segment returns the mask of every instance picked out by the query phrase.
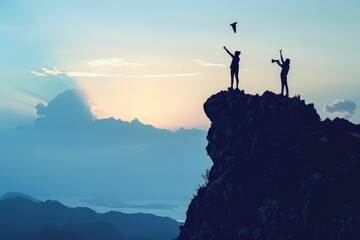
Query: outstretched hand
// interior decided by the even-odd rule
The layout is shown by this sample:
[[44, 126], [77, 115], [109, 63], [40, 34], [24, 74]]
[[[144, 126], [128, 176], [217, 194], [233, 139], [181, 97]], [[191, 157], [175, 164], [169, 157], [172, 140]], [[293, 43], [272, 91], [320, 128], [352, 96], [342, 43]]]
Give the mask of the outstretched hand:
[[282, 49], [281, 48], [279, 52], [282, 53]]
[[226, 49], [226, 46], [222, 47], [225, 49]]

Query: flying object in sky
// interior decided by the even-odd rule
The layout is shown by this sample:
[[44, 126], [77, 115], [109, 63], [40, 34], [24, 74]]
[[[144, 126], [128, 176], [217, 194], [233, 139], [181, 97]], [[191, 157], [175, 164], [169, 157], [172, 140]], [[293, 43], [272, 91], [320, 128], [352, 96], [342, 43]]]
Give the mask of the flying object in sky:
[[236, 26], [237, 22], [235, 22], [229, 25], [232, 27], [233, 30], [235, 34], [236, 32]]

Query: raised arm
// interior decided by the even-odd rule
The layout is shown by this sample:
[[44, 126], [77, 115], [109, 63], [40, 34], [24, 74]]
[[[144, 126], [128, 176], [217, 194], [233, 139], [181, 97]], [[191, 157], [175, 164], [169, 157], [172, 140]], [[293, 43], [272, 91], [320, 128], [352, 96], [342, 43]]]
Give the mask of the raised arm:
[[284, 61], [282, 53], [282, 48], [280, 51], [280, 55], [282, 64], [284, 64], [285, 61]]
[[232, 57], [234, 57], [234, 56], [224, 45], [224, 48], [228, 54]]
[[280, 67], [284, 66], [280, 63], [280, 60], [273, 60], [273, 62], [276, 62]]

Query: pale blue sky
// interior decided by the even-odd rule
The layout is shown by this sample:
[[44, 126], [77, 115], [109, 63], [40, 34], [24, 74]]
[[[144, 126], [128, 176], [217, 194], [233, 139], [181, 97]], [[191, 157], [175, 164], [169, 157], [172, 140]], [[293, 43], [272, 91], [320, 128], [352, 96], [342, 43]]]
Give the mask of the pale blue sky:
[[[360, 71], [357, 65], [360, 54], [360, 1], [282, 1], [208, 1], [117, 1], [113, 0], [93, 1], [72, 0], [56, 1], [34, 0], [30, 1], [2, 0], [0, 4], [0, 115], [0, 131], [23, 124], [30, 125], [35, 117], [34, 107], [39, 101], [47, 102], [66, 89], [77, 87], [87, 92], [93, 111], [99, 118], [112, 116], [126, 120], [138, 118], [144, 122], [159, 127], [174, 129], [182, 126], [207, 128], [208, 122], [202, 110], [202, 103], [212, 94], [226, 88], [229, 83], [229, 58], [222, 48], [225, 44], [231, 51], [242, 50], [240, 85], [247, 92], [260, 94], [267, 89], [276, 92], [280, 91], [279, 68], [270, 63], [270, 58], [278, 58], [278, 50], [282, 47], [285, 57], [292, 59], [289, 77], [290, 95], [299, 94], [309, 102], [314, 102], [320, 115], [326, 117], [323, 110], [325, 104], [331, 103], [338, 99], [345, 99], [360, 105]], [[238, 34], [233, 34], [229, 25], [232, 21], [238, 21]], [[350, 120], [360, 124], [360, 115], [357, 110]], [[43, 67], [49, 70], [45, 76], [36, 76], [30, 72], [45, 73]], [[89, 64], [99, 59], [104, 61], [94, 67]], [[202, 62], [218, 64], [214, 66], [202, 66]]]

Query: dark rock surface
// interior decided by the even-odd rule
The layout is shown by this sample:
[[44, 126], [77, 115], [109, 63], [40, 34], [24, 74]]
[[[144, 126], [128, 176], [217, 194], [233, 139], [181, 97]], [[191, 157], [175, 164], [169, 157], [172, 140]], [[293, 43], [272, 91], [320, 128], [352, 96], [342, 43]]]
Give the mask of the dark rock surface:
[[239, 91], [222, 91], [210, 97], [204, 105], [205, 112], [212, 123], [207, 136], [208, 142], [207, 151], [213, 163], [209, 173], [208, 182], [198, 189], [197, 195], [192, 199], [187, 212], [187, 219], [177, 240], [227, 240], [236, 239], [251, 240], [262, 239], [331, 240], [360, 239], [360, 125], [355, 125], [343, 119], [321, 121], [312, 104], [307, 104], [298, 98], [286, 98], [267, 91], [262, 95], [249, 95]]

